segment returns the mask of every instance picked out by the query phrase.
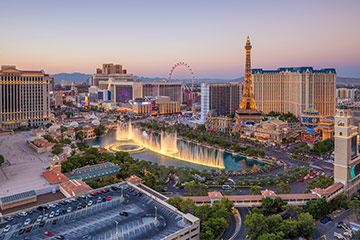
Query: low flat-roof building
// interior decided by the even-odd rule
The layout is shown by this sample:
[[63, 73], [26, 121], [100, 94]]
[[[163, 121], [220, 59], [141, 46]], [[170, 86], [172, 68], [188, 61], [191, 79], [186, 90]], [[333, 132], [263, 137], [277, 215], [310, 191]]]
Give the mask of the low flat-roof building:
[[15, 207], [23, 205], [29, 203], [38, 201], [37, 200], [37, 196], [35, 191], [34, 190], [30, 190], [32, 191], [29, 191], [12, 195], [0, 198], [0, 208], [3, 210], [9, 209]]
[[70, 179], [80, 179], [84, 181], [95, 180], [99, 179], [105, 176], [113, 176], [119, 173], [120, 169], [120, 167], [110, 162], [105, 162], [107, 163], [103, 163], [89, 166], [75, 169], [71, 172], [64, 174]]

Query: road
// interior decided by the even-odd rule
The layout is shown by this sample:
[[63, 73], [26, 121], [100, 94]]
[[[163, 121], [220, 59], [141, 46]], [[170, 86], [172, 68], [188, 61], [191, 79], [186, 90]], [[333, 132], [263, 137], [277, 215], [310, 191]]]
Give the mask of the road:
[[250, 212], [248, 208], [244, 207], [239, 207], [241, 208], [237, 208], [237, 209], [239, 212], [241, 220], [241, 226], [240, 230], [238, 234], [235, 238], [235, 240], [242, 240], [246, 238], [245, 227], [244, 223], [246, 218], [246, 215], [249, 215]]
[[326, 235], [326, 238], [329, 239], [334, 239], [334, 232], [342, 233], [346, 231], [345, 230], [341, 228], [337, 228], [337, 222], [338, 224], [341, 220], [342, 221], [352, 213], [348, 210], [338, 217], [332, 221], [327, 222], [329, 223], [324, 224], [320, 223], [320, 222], [316, 224], [316, 229], [312, 236], [313, 239], [321, 239], [321, 236]]
[[233, 236], [235, 232], [237, 223], [235, 217], [233, 213], [231, 213], [231, 215], [229, 217], [229, 225], [227, 229], [225, 230], [223, 234], [219, 239], [223, 239], [226, 240]]

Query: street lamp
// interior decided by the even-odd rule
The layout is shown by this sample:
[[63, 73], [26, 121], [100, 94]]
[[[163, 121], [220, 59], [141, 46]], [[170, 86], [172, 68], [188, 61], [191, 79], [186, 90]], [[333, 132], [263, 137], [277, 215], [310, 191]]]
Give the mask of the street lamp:
[[157, 220], [157, 207], [155, 205], [155, 220]]
[[118, 221], [115, 221], [116, 225], [116, 236], [118, 236]]

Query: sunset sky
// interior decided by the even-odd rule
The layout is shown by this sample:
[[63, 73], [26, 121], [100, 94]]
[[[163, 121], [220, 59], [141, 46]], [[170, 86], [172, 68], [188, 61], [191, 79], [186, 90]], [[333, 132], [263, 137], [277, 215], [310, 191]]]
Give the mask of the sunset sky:
[[[19, 69], [30, 70], [44, 69], [48, 73], [73, 72], [92, 73], [105, 62], [119, 63], [131, 73], [141, 76], [154, 77], [167, 77], [172, 65], [182, 60], [192, 66], [196, 78], [217, 78], [230, 79], [239, 77], [244, 75], [245, 53], [244, 46], [248, 33], [252, 43], [252, 68], [275, 69], [279, 67], [298, 66], [312, 66], [316, 68], [335, 67], [339, 76], [350, 77], [360, 77], [360, 0], [304, 0], [300, 1], [282, 0], [245, 1], [239, 0], [232, 1], [188, 0], [175, 1], [167, 0], [160, 1], [152, 0], [107, 1], [73, 0], [50, 1], [24, 0], [5, 1], [0, 0], [0, 65], [16, 65]], [[176, 77], [186, 77], [185, 70], [179, 70]]]

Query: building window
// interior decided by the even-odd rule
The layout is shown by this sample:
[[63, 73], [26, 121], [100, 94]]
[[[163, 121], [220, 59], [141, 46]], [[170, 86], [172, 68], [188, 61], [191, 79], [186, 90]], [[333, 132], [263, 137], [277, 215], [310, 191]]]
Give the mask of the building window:
[[339, 135], [342, 136], [342, 132], [340, 132]]

